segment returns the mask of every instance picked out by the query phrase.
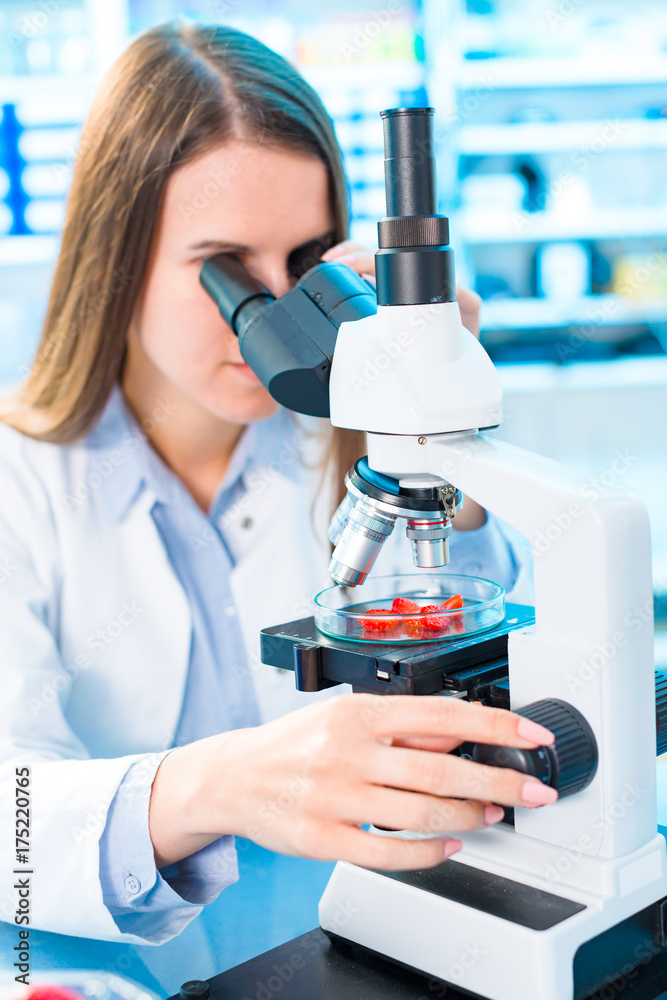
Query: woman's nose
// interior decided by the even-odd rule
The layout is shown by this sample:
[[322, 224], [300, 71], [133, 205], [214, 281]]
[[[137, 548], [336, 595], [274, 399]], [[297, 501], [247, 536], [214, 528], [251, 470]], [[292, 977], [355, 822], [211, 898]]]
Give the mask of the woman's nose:
[[261, 260], [246, 266], [251, 274], [265, 285], [276, 297], [280, 297], [294, 287], [288, 271], [286, 259]]

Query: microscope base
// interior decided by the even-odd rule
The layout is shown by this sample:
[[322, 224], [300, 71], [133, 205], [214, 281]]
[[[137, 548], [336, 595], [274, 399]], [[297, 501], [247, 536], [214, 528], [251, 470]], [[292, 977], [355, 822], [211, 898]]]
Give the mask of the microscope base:
[[[423, 976], [334, 935], [327, 936], [318, 928], [207, 980], [211, 1000], [335, 1000], [362, 997], [366, 1000], [435, 1000], [445, 997], [449, 1000], [470, 1000], [471, 995]], [[664, 1000], [667, 981], [667, 948], [640, 960], [635, 970], [604, 978], [604, 984], [598, 992], [576, 992], [577, 1000], [656, 1000]], [[635, 918], [622, 925], [627, 934], [642, 933], [641, 926], [634, 930]], [[177, 992], [170, 1000], [182, 1000]]]
[[[547, 884], [544, 877], [509, 865], [502, 870], [497, 861], [505, 840], [529, 858], [529, 839], [511, 832], [494, 830], [471, 836], [457, 858], [428, 871], [387, 874], [362, 869], [346, 863], [338, 863], [320, 903], [320, 922], [325, 933], [351, 941], [402, 965], [488, 1000], [575, 1000], [647, 962], [662, 950], [665, 942], [667, 905], [657, 903], [667, 896], [664, 839], [660, 836], [632, 855], [612, 862], [583, 858], [580, 871], [566, 883]], [[482, 857], [481, 838], [495, 839], [495, 866]], [[606, 883], [607, 893], [590, 889], [597, 866], [598, 883]], [[592, 939], [602, 935], [602, 957], [595, 955]]]

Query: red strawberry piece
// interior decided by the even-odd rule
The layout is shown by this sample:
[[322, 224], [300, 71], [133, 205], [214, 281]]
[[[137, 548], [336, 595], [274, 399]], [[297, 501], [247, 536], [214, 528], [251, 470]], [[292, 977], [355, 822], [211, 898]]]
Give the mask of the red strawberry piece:
[[40, 984], [31, 987], [25, 996], [25, 1000], [82, 1000], [81, 994], [65, 986]]
[[440, 610], [449, 610], [458, 609], [463, 607], [463, 600], [462, 595], [456, 594], [448, 599], [440, 606]]
[[400, 597], [396, 597], [393, 601], [392, 606], [392, 612], [403, 614], [413, 614], [419, 612], [419, 606], [413, 601], [409, 599]]
[[423, 627], [423, 619], [407, 619], [403, 624], [405, 634], [411, 638], [417, 639], [421, 639], [425, 637], [425, 631]]
[[[441, 605], [441, 610], [446, 611], [450, 611], [463, 608], [463, 599], [461, 594], [455, 594]], [[448, 619], [452, 632], [461, 633], [465, 631], [465, 626], [462, 615], [458, 614], [449, 614]]]
[[363, 613], [367, 616], [378, 616], [378, 621], [367, 618], [361, 620], [360, 623], [364, 629], [369, 631], [386, 632], [394, 629], [397, 623], [393, 618], [390, 621], [384, 620], [379, 616], [393, 615], [392, 611], [388, 609], [369, 609]]
[[447, 629], [447, 618], [436, 613], [442, 609], [435, 605], [426, 605], [420, 609], [421, 611], [420, 620], [424, 629], [431, 631], [442, 631]]

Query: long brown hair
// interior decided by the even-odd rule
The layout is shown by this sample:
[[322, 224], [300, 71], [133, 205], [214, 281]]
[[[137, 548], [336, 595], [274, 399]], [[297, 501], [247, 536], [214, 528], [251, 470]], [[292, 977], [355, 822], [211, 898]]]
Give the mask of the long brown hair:
[[[96, 423], [122, 370], [127, 332], [145, 275], [165, 185], [172, 171], [228, 139], [240, 138], [317, 155], [327, 168], [337, 243], [348, 236], [347, 196], [341, 154], [330, 119], [316, 93], [287, 61], [252, 37], [228, 27], [167, 24], [149, 30], [133, 41], [102, 82], [83, 130], [74, 168], [61, 246], [39, 344], [30, 372], [20, 387], [3, 404], [0, 419], [29, 436], [62, 444], [84, 436]], [[344, 472], [363, 451], [362, 434], [333, 428], [328, 466], [342, 488]]]

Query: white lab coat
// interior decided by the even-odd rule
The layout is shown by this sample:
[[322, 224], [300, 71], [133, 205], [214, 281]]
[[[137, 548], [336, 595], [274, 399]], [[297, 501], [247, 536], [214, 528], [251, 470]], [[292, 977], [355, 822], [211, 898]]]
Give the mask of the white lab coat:
[[[120, 932], [103, 902], [99, 876], [98, 844], [110, 803], [129, 766], [140, 756], [171, 747], [181, 708], [189, 658], [191, 619], [186, 596], [170, 565], [149, 511], [154, 499], [147, 490], [134, 499], [118, 497], [112, 467], [128, 459], [132, 444], [89, 447], [85, 441], [66, 447], [37, 442], [0, 425], [0, 918], [13, 922], [16, 907], [14, 825], [15, 768], [26, 761], [31, 766], [31, 927], [69, 934], [145, 943], [145, 939]], [[256, 479], [228, 533], [238, 561], [233, 574], [233, 589], [262, 714], [267, 719], [306, 702], [310, 696], [295, 693], [293, 676], [259, 664], [259, 628], [311, 614], [312, 596], [329, 583], [326, 570], [330, 551], [326, 537], [327, 498], [318, 488], [319, 474], [304, 471], [301, 482], [272, 469]], [[384, 571], [393, 572], [391, 546], [387, 546]]]

